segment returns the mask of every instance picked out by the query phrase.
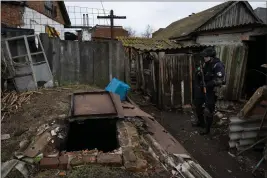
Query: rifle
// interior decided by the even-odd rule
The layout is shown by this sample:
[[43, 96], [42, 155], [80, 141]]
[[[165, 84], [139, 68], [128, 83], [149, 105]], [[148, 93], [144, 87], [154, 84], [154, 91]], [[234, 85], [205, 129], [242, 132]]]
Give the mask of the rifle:
[[207, 100], [206, 92], [207, 93], [206, 89], [206, 85], [204, 77], [203, 66], [201, 59], [200, 61], [200, 70], [202, 83], [203, 87], [203, 91], [205, 98], [205, 104]]
[[200, 71], [203, 88], [203, 91], [205, 99], [204, 106], [205, 110], [204, 108], [204, 112], [203, 114], [205, 123], [208, 124], [207, 121], [207, 116], [211, 115], [210, 114], [209, 110], [208, 112], [207, 110], [205, 106], [206, 106], [207, 100], [207, 93], [205, 79], [204, 79], [203, 64], [201, 60], [200, 61]]

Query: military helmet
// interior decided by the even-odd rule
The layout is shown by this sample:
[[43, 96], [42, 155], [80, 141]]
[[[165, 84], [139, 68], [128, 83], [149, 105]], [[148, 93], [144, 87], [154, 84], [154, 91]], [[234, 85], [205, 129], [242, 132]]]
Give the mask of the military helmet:
[[205, 49], [201, 52], [201, 56], [204, 57], [216, 57], [216, 52], [214, 48], [213, 47], [209, 47]]

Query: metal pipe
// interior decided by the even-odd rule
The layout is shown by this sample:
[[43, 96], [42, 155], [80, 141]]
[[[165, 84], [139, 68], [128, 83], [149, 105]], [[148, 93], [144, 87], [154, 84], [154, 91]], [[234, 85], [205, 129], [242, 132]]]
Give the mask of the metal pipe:
[[85, 14], [83, 14], [83, 26], [85, 26]]
[[88, 14], [86, 14], [87, 26], [89, 26], [89, 18]]

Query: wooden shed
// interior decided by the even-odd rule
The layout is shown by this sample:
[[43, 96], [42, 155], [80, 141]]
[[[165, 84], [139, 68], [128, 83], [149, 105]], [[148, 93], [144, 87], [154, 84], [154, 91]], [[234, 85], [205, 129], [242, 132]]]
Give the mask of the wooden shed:
[[[132, 88], [136, 83], [136, 88], [142, 90], [145, 94], [149, 95], [153, 103], [157, 104], [157, 106], [164, 109], [179, 108], [184, 105], [191, 104], [193, 96], [193, 77], [195, 62], [198, 58], [198, 53], [206, 47], [198, 45], [182, 46], [172, 42], [169, 40], [159, 40], [148, 38], [135, 38], [119, 37], [118, 40], [122, 42], [128, 57], [132, 64], [130, 67], [132, 77]], [[136, 76], [136, 82], [133, 80]]]

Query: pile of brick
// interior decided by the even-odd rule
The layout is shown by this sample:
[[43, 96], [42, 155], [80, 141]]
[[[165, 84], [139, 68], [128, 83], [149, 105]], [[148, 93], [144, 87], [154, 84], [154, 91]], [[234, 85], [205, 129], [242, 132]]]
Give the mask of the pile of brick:
[[110, 152], [104, 153], [96, 149], [92, 150], [85, 150], [69, 152], [65, 151], [60, 151], [60, 146], [65, 140], [67, 136], [67, 131], [68, 129], [66, 125], [53, 122], [50, 124], [44, 124], [39, 127], [37, 131], [36, 137], [32, 143], [26, 142], [21, 142], [21, 147], [19, 151], [15, 153], [15, 157], [19, 160], [26, 163], [31, 164], [38, 164], [41, 169], [53, 169], [68, 170], [74, 167], [79, 166], [91, 164], [98, 164], [108, 166], [125, 167], [126, 170], [138, 172], [147, 170], [148, 164], [142, 155], [139, 135], [134, 125], [130, 122], [123, 120], [119, 120], [117, 123], [118, 139], [120, 147], [117, 149]]
[[122, 166], [122, 155], [118, 153], [103, 153], [96, 150], [91, 150], [89, 151], [66, 152], [62, 152], [60, 156], [56, 157], [44, 157], [40, 162], [40, 168], [43, 169], [58, 169], [65, 170], [70, 169], [77, 166], [92, 164], [97, 164], [113, 166]]

